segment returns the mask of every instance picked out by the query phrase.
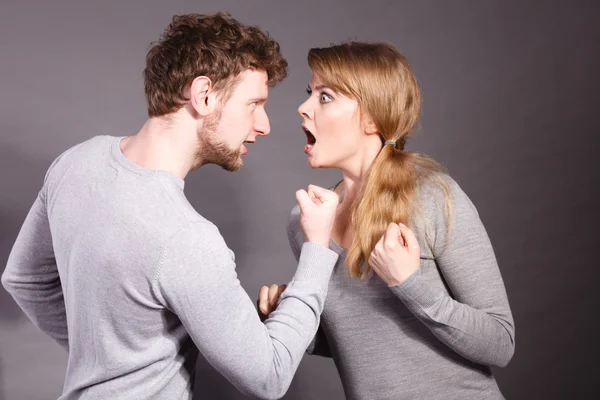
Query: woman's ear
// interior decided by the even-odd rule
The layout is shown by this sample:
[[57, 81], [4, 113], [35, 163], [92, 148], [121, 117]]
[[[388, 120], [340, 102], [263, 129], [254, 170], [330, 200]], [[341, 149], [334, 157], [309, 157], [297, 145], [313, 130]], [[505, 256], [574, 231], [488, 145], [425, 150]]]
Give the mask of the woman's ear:
[[366, 115], [364, 116], [362, 123], [363, 127], [363, 131], [368, 135], [378, 134], [379, 133], [376, 125], [370, 116]]

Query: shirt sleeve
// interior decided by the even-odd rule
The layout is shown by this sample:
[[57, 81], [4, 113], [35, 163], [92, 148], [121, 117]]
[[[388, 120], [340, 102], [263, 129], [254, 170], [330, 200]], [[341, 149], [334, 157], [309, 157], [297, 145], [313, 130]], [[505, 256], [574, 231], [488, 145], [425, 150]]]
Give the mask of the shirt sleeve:
[[[295, 236], [297, 232], [301, 232], [298, 219], [299, 207], [297, 206], [292, 210], [287, 226], [287, 234], [290, 246], [297, 261], [299, 261], [301, 249]], [[310, 355], [315, 355], [330, 358], [332, 357], [327, 339], [321, 325], [319, 327], [315, 335], [311, 341], [307, 349], [307, 353]]]
[[57, 163], [69, 150], [57, 158], [50, 167], [44, 180], [44, 184], [28, 213], [9, 256], [6, 268], [2, 276], [2, 283], [4, 287], [27, 316], [39, 329], [59, 343], [64, 349], [68, 350], [68, 332], [65, 303], [60, 279], [54, 253], [52, 237], [48, 217], [46, 201], [48, 188], [47, 184], [48, 178]]
[[424, 204], [423, 211], [431, 222], [427, 227], [433, 240], [432, 251], [437, 265], [450, 291], [450, 295], [433, 287], [419, 270], [401, 284], [390, 288], [406, 305], [433, 333], [440, 340], [462, 356], [476, 363], [493, 366], [506, 366], [514, 354], [515, 340], [514, 323], [503, 281], [490, 240], [475, 207], [468, 197], [452, 179], [448, 179], [452, 206], [452, 220], [447, 219], [444, 209], [444, 197], [441, 189], [428, 189], [422, 197]]
[[281, 297], [279, 306], [263, 324], [260, 320], [254, 304], [240, 284], [236, 274], [233, 256], [215, 226], [209, 223], [201, 223], [180, 232], [165, 249], [158, 267], [153, 286], [158, 300], [177, 315], [200, 351], [210, 364], [242, 392], [262, 398], [278, 398], [285, 395], [305, 351], [317, 329], [325, 298], [330, 275], [337, 260], [338, 255], [326, 248], [312, 243], [305, 243], [302, 248], [296, 273]]

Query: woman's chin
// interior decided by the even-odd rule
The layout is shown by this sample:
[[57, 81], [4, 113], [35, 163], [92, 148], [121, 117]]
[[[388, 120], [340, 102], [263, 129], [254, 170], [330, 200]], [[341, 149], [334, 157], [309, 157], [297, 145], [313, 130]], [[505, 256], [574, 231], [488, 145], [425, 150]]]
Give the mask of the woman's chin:
[[321, 168], [337, 168], [337, 163], [330, 159], [324, 161], [322, 157], [318, 157], [316, 153], [310, 152], [307, 156], [307, 162], [310, 167], [314, 169]]
[[307, 162], [310, 167], [314, 169], [316, 168], [320, 168], [320, 165], [312, 154], [309, 154], [307, 158]]
[[334, 167], [329, 165], [322, 162], [317, 161], [313, 158], [309, 158], [307, 161], [309, 165], [312, 169], [329, 168], [334, 168]]

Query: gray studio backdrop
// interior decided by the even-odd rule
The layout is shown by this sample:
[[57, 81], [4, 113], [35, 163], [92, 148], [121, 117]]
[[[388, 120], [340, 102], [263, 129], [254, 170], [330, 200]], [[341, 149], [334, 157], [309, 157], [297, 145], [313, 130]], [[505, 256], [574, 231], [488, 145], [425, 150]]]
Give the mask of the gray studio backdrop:
[[[273, 132], [251, 147], [242, 172], [230, 174], [210, 165], [188, 176], [185, 193], [199, 212], [216, 223], [237, 257], [240, 281], [254, 299], [261, 284], [288, 282], [296, 266], [285, 235], [285, 224], [297, 190], [310, 184], [331, 185], [341, 176], [334, 171], [309, 169], [303, 153], [304, 138], [296, 108], [304, 100], [309, 74], [305, 59], [309, 48], [349, 39], [394, 41], [410, 59], [424, 92], [423, 116], [418, 136], [407, 144], [409, 149], [428, 152], [444, 163], [475, 203], [493, 241], [516, 320], [516, 354], [507, 368], [495, 371], [501, 388], [508, 399], [578, 399], [595, 397], [598, 363], [587, 365], [594, 334], [589, 310], [598, 306], [595, 281], [593, 222], [598, 220], [597, 169], [598, 100], [598, 6], [592, 2], [448, 1], [136, 1], [2, 1], [0, 19], [0, 268], [1, 272], [19, 228], [40, 187], [47, 167], [64, 149], [98, 134], [124, 135], [136, 132], [146, 118], [141, 75], [149, 42], [156, 40], [174, 13], [229, 11], [243, 22], [261, 25], [279, 41], [290, 64], [288, 80], [270, 92], [268, 107]], [[29, 323], [9, 296], [0, 289], [0, 400], [55, 399], [61, 391], [67, 355]], [[305, 357], [286, 399], [343, 399], [343, 391], [331, 359]], [[198, 363], [195, 399], [244, 399], [202, 359]]]

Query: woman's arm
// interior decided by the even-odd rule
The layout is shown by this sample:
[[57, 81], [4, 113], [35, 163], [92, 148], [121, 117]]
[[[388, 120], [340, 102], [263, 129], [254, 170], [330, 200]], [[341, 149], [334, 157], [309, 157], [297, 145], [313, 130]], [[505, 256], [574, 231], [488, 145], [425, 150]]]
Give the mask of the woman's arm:
[[420, 321], [426, 325], [437, 338], [463, 357], [480, 364], [503, 367], [507, 365], [514, 353], [515, 342], [514, 323], [501, 274], [489, 238], [476, 209], [468, 197], [452, 179], [448, 179], [453, 209], [453, 219], [451, 229], [444, 210], [444, 197], [441, 189], [427, 187], [421, 193], [424, 220], [428, 221], [425, 228], [433, 239], [432, 251], [436, 262], [450, 291], [450, 295], [435, 287], [419, 269], [400, 284], [393, 285], [389, 288], [398, 296]]

